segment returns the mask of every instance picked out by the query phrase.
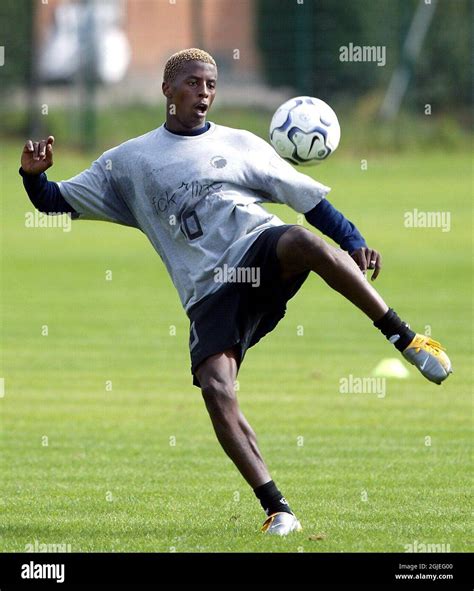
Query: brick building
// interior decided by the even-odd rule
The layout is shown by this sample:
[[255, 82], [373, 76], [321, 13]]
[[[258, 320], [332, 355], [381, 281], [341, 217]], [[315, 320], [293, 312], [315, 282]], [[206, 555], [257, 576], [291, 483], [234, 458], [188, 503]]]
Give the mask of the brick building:
[[[96, 5], [106, 6], [114, 11], [118, 26], [124, 31], [129, 42], [131, 53], [127, 76], [135, 81], [149, 78], [161, 72], [167, 59], [172, 53], [187, 47], [200, 47], [210, 52], [218, 62], [220, 74], [225, 79], [237, 79], [254, 80], [258, 79], [259, 63], [255, 40], [255, 10], [256, 0], [95, 0]], [[38, 38], [40, 45], [45, 43], [57, 22], [57, 8], [80, 3], [67, 0], [43, 0], [37, 4], [37, 20]]]

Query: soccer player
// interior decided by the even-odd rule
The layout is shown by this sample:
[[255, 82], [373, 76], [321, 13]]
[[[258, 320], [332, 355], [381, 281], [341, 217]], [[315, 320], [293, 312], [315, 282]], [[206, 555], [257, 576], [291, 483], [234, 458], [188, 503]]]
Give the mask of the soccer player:
[[[239, 408], [234, 384], [246, 351], [276, 326], [285, 313], [287, 301], [292, 298], [312, 271], [364, 313], [400, 353], [430, 381], [440, 384], [451, 373], [451, 363], [439, 343], [410, 329], [384, 301], [365, 276], [370, 269], [373, 281], [381, 270], [381, 254], [367, 246], [357, 228], [332, 206], [326, 197], [330, 189], [298, 171], [280, 157], [267, 142], [246, 131], [229, 128], [205, 121], [216, 95], [217, 67], [213, 57], [199, 49], [186, 49], [171, 56], [165, 66], [162, 89], [167, 105], [166, 122], [160, 127], [105, 152], [87, 170], [61, 183], [48, 181], [44, 173], [53, 163], [53, 136], [41, 141], [27, 141], [22, 152], [20, 173], [29, 198], [38, 210], [47, 213], [69, 213], [73, 219], [102, 220], [138, 228], [146, 235], [162, 259], [172, 279], [190, 321], [190, 350], [193, 384], [200, 388], [219, 442], [257, 496], [267, 516], [261, 531], [282, 536], [302, 527], [273, 480], [258, 448], [255, 434]], [[336, 249], [314, 233], [298, 225], [287, 225], [260, 206], [262, 202], [283, 203], [305, 216], [308, 222], [339, 245]]]

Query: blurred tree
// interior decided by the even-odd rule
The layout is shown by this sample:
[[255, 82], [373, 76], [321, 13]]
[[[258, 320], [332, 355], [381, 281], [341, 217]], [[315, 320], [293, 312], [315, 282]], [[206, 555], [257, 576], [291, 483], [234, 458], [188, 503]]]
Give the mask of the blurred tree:
[[[340, 61], [340, 47], [350, 45], [386, 45], [391, 58], [397, 57], [399, 45], [397, 27], [393, 28], [394, 20], [398, 25], [397, 2], [392, 0], [348, 2], [344, 0], [304, 0], [302, 4], [295, 0], [259, 0], [257, 12], [258, 41], [261, 50], [266, 78], [270, 84], [278, 86], [292, 86], [302, 92], [328, 98], [340, 93], [346, 93], [349, 87], [352, 98], [365, 92], [381, 79], [387, 78], [386, 69], [371, 63]], [[298, 56], [302, 51], [306, 52], [306, 61], [310, 74], [303, 85], [297, 77]], [[305, 30], [309, 26], [311, 34], [309, 44], [306, 39]]]
[[[354, 99], [372, 90], [385, 90], [392, 72], [399, 61], [401, 48], [419, 0], [360, 0], [349, 2], [343, 0], [257, 0], [257, 33], [265, 77], [271, 86], [290, 86], [302, 94], [312, 94], [328, 100], [344, 96]], [[472, 0], [450, 0], [439, 2], [429, 31], [414, 71], [405, 104], [419, 109], [420, 105], [433, 101], [445, 108], [450, 105], [469, 104], [471, 100], [471, 76], [470, 57], [472, 49], [471, 29], [472, 15]], [[385, 46], [387, 64], [382, 68], [373, 63], [340, 61], [340, 48], [349, 44], [365, 46]], [[305, 64], [311, 74], [302, 77], [301, 63]]]
[[34, 0], [3, 0], [0, 4], [0, 45], [4, 45], [4, 64], [0, 69], [0, 105], [7, 101], [2, 100], [1, 95], [9, 92], [18, 88], [27, 89], [28, 110], [23, 113], [22, 119], [19, 123], [17, 131], [23, 134], [36, 135], [38, 128], [38, 114], [35, 110], [37, 82], [35, 71], [35, 4]]
[[24, 85], [28, 83], [32, 58], [34, 6], [33, 0], [1, 0], [0, 5], [0, 45], [5, 47], [5, 64], [0, 68], [1, 91], [5, 91], [16, 85]]
[[432, 104], [434, 108], [434, 113], [441, 110], [446, 111], [455, 106], [467, 106], [472, 105], [472, 53], [473, 47], [472, 40], [473, 4], [471, 0], [454, 0], [444, 1], [438, 1], [436, 12], [418, 63], [415, 67], [411, 90], [408, 97], [409, 103], [421, 111], [426, 103]]

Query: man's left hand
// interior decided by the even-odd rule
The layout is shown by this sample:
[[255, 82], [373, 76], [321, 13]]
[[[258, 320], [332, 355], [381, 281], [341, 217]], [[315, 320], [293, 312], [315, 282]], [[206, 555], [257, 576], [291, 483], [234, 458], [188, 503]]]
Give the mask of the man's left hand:
[[371, 249], [367, 247], [361, 247], [350, 254], [365, 276], [368, 270], [374, 269], [371, 279], [372, 281], [376, 279], [380, 272], [382, 264], [381, 263], [381, 255], [375, 250]]

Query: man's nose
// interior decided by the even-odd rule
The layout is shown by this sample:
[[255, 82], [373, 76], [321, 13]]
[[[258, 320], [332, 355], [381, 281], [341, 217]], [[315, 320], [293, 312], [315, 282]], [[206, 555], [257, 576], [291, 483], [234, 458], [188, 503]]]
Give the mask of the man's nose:
[[209, 95], [209, 91], [207, 86], [206, 84], [202, 84], [199, 90], [199, 96], [206, 97]]

